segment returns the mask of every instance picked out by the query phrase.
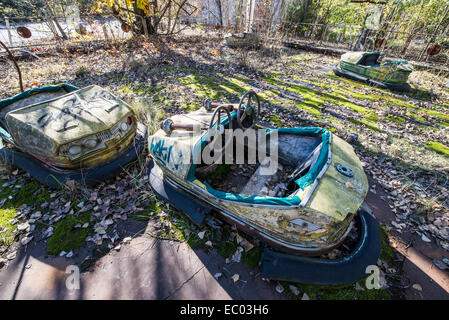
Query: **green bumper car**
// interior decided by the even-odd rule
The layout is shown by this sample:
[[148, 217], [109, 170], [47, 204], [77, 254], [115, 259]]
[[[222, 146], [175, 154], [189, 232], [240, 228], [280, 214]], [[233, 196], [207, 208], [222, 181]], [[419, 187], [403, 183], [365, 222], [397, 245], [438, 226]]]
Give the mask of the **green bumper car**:
[[345, 77], [353, 80], [360, 81], [381, 88], [402, 91], [408, 91], [411, 87], [407, 82], [410, 74], [413, 70], [413, 67], [406, 61], [396, 61], [384, 62], [380, 61], [380, 52], [348, 52], [343, 54], [338, 65], [334, 67], [333, 71], [336, 75]]

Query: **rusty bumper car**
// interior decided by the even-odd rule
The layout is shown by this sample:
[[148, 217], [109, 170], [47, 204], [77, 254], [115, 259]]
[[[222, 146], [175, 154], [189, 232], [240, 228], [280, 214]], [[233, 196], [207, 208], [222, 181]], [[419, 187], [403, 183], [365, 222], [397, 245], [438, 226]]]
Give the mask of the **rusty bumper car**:
[[382, 62], [380, 58], [380, 52], [348, 52], [343, 54], [338, 65], [333, 68], [333, 72], [337, 75], [365, 83], [385, 89], [400, 91], [408, 91], [412, 88], [407, 82], [409, 76], [413, 70], [413, 67], [406, 61], [388, 61]]
[[102, 181], [115, 174], [129, 163], [135, 160], [145, 147], [147, 139], [147, 129], [138, 122], [133, 110], [125, 103], [103, 88], [93, 85], [80, 89], [69, 84], [53, 85], [24, 91], [21, 72], [15, 58], [6, 45], [0, 41], [0, 45], [6, 50], [17, 71], [21, 93], [0, 101], [0, 164], [23, 169], [40, 182], [54, 188], [60, 187], [68, 181], [72, 181], [87, 185], [92, 185]]
[[89, 86], [81, 89], [65, 84], [28, 90], [10, 98], [0, 101], [0, 133], [2, 144], [0, 151], [0, 161], [6, 165], [23, 169], [40, 182], [52, 187], [58, 187], [70, 180], [89, 185], [100, 182], [116, 173], [128, 163], [136, 159], [146, 144], [146, 128], [138, 123], [134, 113], [129, 106], [106, 90], [98, 86]]
[[232, 34], [234, 33], [227, 33], [224, 37], [224, 44], [232, 48], [241, 48], [256, 49], [260, 47], [260, 39], [257, 33], [247, 32], [243, 32], [245, 33]]
[[[243, 96], [239, 104], [217, 104], [209, 101], [200, 109], [184, 115], [176, 115], [164, 121], [158, 131], [149, 137], [149, 150], [152, 160], [149, 172], [150, 184], [156, 194], [187, 215], [197, 225], [203, 224], [213, 217], [235, 226], [242, 231], [263, 240], [266, 245], [261, 260], [261, 273], [264, 278], [293, 281], [312, 284], [335, 285], [350, 283], [363, 278], [367, 265], [375, 265], [380, 253], [380, 232], [375, 217], [362, 208], [368, 189], [368, 182], [360, 161], [349, 144], [326, 129], [318, 127], [304, 127], [271, 129], [261, 127], [256, 123], [260, 112], [260, 102], [256, 94], [250, 91]], [[356, 243], [352, 251], [345, 256], [337, 259], [323, 259], [322, 255], [340, 246], [352, 229], [355, 223], [358, 227]], [[253, 152], [264, 155], [265, 151], [260, 150], [260, 141], [266, 141], [270, 155], [276, 150], [276, 158], [262, 156], [252, 163], [245, 162]], [[254, 132], [257, 143], [252, 143], [241, 135], [248, 136]], [[212, 154], [218, 161], [211, 162], [204, 154]], [[269, 174], [263, 169], [271, 166], [270, 161], [274, 164]], [[236, 160], [241, 154], [244, 159], [242, 163]], [[230, 149], [231, 158], [225, 160]]]

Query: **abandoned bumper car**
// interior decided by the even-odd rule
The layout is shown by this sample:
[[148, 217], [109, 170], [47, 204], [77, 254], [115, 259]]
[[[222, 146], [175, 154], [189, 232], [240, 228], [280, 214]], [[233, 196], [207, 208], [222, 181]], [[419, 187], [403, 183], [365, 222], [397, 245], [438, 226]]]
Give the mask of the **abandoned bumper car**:
[[[262, 239], [266, 245], [261, 258], [261, 275], [265, 278], [314, 284], [335, 285], [350, 283], [364, 278], [367, 265], [375, 265], [380, 253], [380, 232], [376, 220], [364, 202], [368, 187], [368, 182], [360, 162], [350, 145], [324, 128], [314, 127], [304, 127], [271, 129], [258, 126], [256, 122], [260, 113], [259, 97], [250, 90], [242, 98], [239, 104], [219, 104], [208, 101], [202, 108], [184, 115], [175, 115], [163, 122], [160, 129], [148, 139], [149, 149], [152, 159], [149, 172], [150, 184], [156, 194], [187, 215], [197, 225], [204, 223], [215, 226], [225, 221], [249, 235]], [[356, 233], [352, 249], [346, 255], [333, 259], [323, 258], [324, 254], [340, 246], [355, 229]], [[254, 153], [258, 155], [256, 161], [252, 161]]]
[[224, 37], [224, 44], [232, 48], [250, 48], [255, 49], [259, 48], [260, 44], [260, 39], [257, 33], [248, 32], [245, 32], [236, 34], [231, 33], [227, 33]]
[[333, 70], [336, 75], [345, 77], [353, 80], [360, 81], [381, 88], [402, 91], [406, 91], [410, 90], [410, 86], [407, 82], [409, 75], [413, 71], [413, 67], [406, 61], [398, 61], [380, 62], [380, 52], [347, 52], [341, 56], [340, 62]]
[[103, 88], [94, 85], [80, 89], [67, 84], [63, 84], [28, 90], [10, 98], [0, 101], [0, 134], [3, 144], [0, 148], [0, 160], [8, 165], [21, 168], [42, 183], [52, 187], [58, 187], [70, 180], [89, 185], [102, 181], [131, 161], [135, 160], [146, 144], [146, 128], [138, 123], [134, 113], [129, 106]]

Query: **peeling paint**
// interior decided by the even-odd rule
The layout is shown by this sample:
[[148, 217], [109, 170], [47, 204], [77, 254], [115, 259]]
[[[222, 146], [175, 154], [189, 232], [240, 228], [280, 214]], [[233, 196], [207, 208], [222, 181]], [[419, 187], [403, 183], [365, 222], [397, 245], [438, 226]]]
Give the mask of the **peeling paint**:
[[[363, 202], [368, 190], [368, 182], [359, 159], [350, 145], [338, 137], [333, 136], [331, 147], [331, 161], [328, 168], [316, 182], [316, 186], [311, 196], [304, 206], [283, 206], [263, 205], [220, 199], [208, 192], [206, 186], [197, 179], [190, 181], [187, 177], [191, 164], [179, 170], [167, 164], [162, 163], [155, 152], [150, 149], [150, 153], [162, 170], [166, 180], [176, 188], [181, 189], [211, 206], [229, 219], [237, 221], [247, 227], [257, 230], [262, 236], [274, 239], [283, 245], [298, 248], [326, 249], [336, 245], [346, 233], [350, 226], [355, 214]], [[159, 130], [154, 136], [149, 137], [151, 142], [155, 136], [160, 141], [164, 140], [174, 147], [173, 153], [184, 150], [186, 155], [191, 157], [193, 148], [198, 142], [200, 135], [196, 135], [194, 139], [183, 139], [182, 130], [174, 130], [169, 137], [163, 130]], [[201, 109], [184, 116], [192, 121], [201, 116], [201, 121], [207, 122], [205, 111]], [[338, 163], [351, 169], [353, 176], [347, 176], [337, 171], [336, 167]], [[304, 196], [310, 188], [309, 186], [300, 196]], [[354, 188], [346, 188], [347, 184], [351, 184]], [[292, 223], [292, 221], [301, 221], [304, 223]]]

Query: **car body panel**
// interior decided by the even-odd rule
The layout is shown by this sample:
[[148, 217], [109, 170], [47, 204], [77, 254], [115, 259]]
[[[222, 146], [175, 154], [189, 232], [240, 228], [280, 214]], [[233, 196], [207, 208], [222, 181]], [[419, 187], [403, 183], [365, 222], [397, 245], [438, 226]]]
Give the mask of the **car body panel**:
[[[362, 166], [352, 147], [340, 138], [334, 135], [332, 143], [332, 162], [320, 180], [314, 192], [308, 202], [306, 206], [318, 212], [324, 212], [338, 221], [344, 220], [347, 214], [354, 214], [362, 204], [368, 190], [368, 182]], [[348, 167], [353, 171], [354, 175], [353, 177], [346, 176], [338, 172], [336, 168], [338, 164]]]
[[[149, 151], [158, 162], [172, 172], [173, 174], [181, 179], [187, 179], [192, 164], [192, 160], [194, 156], [194, 146], [198, 145], [205, 133], [201, 131], [199, 126], [198, 129], [193, 132], [184, 130], [174, 130], [171, 135], [167, 135], [164, 130], [160, 129], [153, 135], [149, 137]], [[210, 122], [212, 115], [202, 108], [189, 114], [189, 118], [182, 115], [176, 115], [172, 117], [172, 120], [185, 125], [197, 125], [201, 124], [204, 126]]]

